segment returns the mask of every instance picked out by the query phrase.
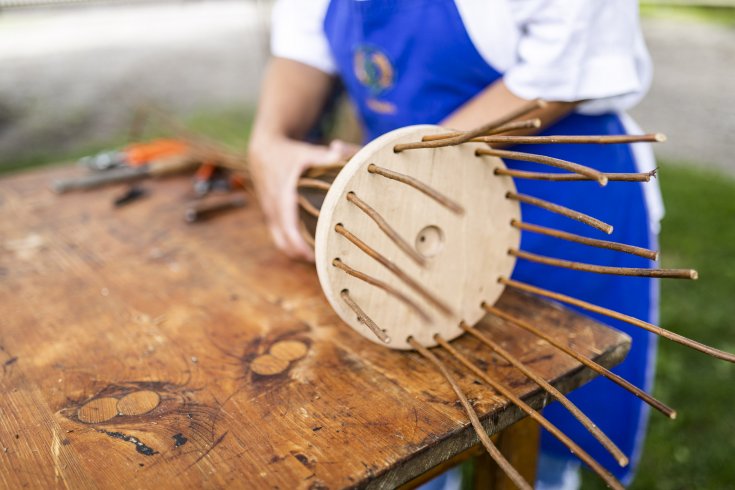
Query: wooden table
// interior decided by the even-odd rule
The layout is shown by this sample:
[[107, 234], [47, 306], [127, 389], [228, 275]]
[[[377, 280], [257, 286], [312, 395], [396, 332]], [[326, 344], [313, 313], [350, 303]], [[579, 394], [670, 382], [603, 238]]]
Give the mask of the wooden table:
[[[0, 179], [0, 474], [0, 487], [146, 488], [187, 487], [301, 488], [392, 487], [412, 480], [477, 444], [477, 439], [453, 393], [433, 367], [416, 354], [393, 351], [367, 342], [343, 325], [324, 299], [312, 265], [291, 262], [273, 249], [258, 210], [253, 207], [190, 226], [182, 220], [189, 179], [148, 183], [152, 196], [116, 210], [110, 204], [121, 188], [58, 196], [46, 190], [50, 179], [79, 170], [58, 168]], [[574, 336], [576, 348], [609, 367], [621, 361], [630, 346], [628, 338], [562, 308], [527, 297], [506, 293], [501, 304], [559, 337]], [[486, 321], [481, 328], [566, 392], [593, 378], [593, 373], [520, 330], [498, 321]], [[535, 407], [543, 406], [548, 398], [531, 382], [469, 337], [455, 343]], [[498, 433], [523, 417], [520, 411], [468, 376], [458, 376], [490, 433]]]

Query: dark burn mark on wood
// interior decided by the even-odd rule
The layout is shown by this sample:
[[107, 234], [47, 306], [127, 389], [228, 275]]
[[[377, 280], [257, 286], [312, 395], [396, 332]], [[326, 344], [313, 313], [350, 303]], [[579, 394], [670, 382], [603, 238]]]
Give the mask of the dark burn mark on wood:
[[284, 458], [277, 455], [273, 455], [269, 461], [269, 464], [274, 464], [279, 462], [283, 460]]
[[349, 370], [354, 373], [364, 371], [366, 366], [362, 359], [356, 355], [344, 349], [335, 346], [334, 351], [338, 358], [340, 363], [340, 369], [345, 369]]
[[489, 368], [489, 366], [488, 362], [483, 359], [478, 358], [474, 357], [476, 358], [473, 358], [473, 362], [481, 369], [485, 372], [487, 372]]
[[293, 456], [304, 466], [309, 469], [313, 469], [314, 465], [315, 465], [315, 461], [311, 460], [306, 456], [300, 453], [292, 453]]
[[182, 433], [178, 433], [171, 437], [174, 439], [174, 443], [175, 447], [179, 447], [184, 445], [188, 442], [188, 438], [184, 437]]
[[[59, 410], [61, 414], [73, 422], [87, 424], [85, 421], [79, 419], [78, 414], [80, 408], [97, 399], [109, 397], [119, 400], [123, 399], [128, 395], [143, 391], [152, 391], [158, 394], [160, 398], [157, 406], [144, 413], [119, 413], [111, 419], [99, 422], [98, 425], [131, 424], [160, 423], [163, 417], [188, 417], [191, 421], [195, 418], [206, 424], [212, 424], [216, 417], [217, 409], [194, 401], [193, 395], [200, 390], [181, 385], [164, 382], [124, 382], [119, 384], [110, 384], [105, 386], [90, 397], [71, 399], [67, 398], [67, 406]], [[196, 409], [196, 417], [190, 414]], [[173, 429], [172, 432], [179, 432], [181, 429]]]
[[0, 344], [0, 352], [4, 354], [2, 357], [8, 357], [2, 364], [2, 371], [4, 375], [7, 371], [7, 368], [19, 360], [17, 356], [12, 356], [5, 348], [3, 344]]
[[136, 437], [127, 435], [120, 432], [114, 432], [98, 429], [98, 431], [109, 436], [113, 438], [122, 440], [134, 444], [137, 452], [146, 456], [153, 456], [159, 452], [148, 446], [138, 439]]
[[533, 357], [532, 358], [528, 360], [524, 360], [525, 365], [533, 364], [544, 361], [550, 360], [554, 358], [554, 355], [550, 353], [547, 354]]
[[237, 356], [242, 370], [252, 383], [250, 387], [262, 392], [269, 391], [286, 384], [290, 381], [289, 370], [300, 361], [302, 357], [286, 361], [287, 365], [281, 372], [261, 372], [253, 368], [253, 363], [261, 361], [261, 358], [272, 355], [270, 349], [280, 341], [295, 341], [304, 344], [308, 353], [313, 341], [305, 335], [312, 329], [307, 323], [297, 322], [296, 324], [290, 323], [287, 328], [278, 329], [265, 336], [259, 336], [254, 338], [247, 343], [241, 355]]

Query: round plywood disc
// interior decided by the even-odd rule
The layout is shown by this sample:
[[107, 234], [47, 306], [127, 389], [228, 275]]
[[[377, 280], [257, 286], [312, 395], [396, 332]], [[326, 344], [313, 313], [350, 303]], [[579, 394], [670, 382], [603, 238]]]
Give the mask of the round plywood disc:
[[[484, 146], [480, 142], [433, 149], [415, 149], [394, 153], [395, 144], [421, 141], [423, 136], [445, 132], [443, 128], [432, 126], [414, 126], [400, 129], [384, 135], [370, 143], [357, 153], [338, 175], [325, 198], [317, 225], [315, 253], [318, 275], [328, 301], [343, 320], [359, 333], [372, 341], [397, 349], [411, 349], [406, 339], [411, 335], [424, 345], [435, 346], [434, 335], [438, 333], [449, 340], [461, 335], [460, 321], [475, 324], [485, 314], [481, 306], [483, 301], [494, 304], [504, 287], [496, 281], [498, 276], [511, 274], [516, 259], [506, 253], [509, 248], [518, 248], [521, 233], [509, 225], [512, 219], [520, 219], [519, 203], [505, 198], [506, 193], [516, 189], [511, 178], [494, 174], [494, 169], [505, 165], [499, 158], [475, 157], [475, 150]], [[409, 185], [369, 171], [371, 165], [409, 176], [429, 186], [460, 206], [462, 211], [450, 208]], [[354, 197], [368, 205], [411, 247], [418, 258], [398, 246], [355, 202]], [[391, 340], [385, 344], [361, 321], [348, 303], [351, 299]], [[391, 262], [387, 267], [335, 230], [345, 230]], [[395, 292], [390, 293], [335, 266], [335, 258], [340, 264], [390, 286]]]

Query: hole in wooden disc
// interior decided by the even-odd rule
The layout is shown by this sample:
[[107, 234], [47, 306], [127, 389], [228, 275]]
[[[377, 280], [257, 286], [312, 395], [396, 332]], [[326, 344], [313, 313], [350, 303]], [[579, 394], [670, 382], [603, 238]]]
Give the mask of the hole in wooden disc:
[[108, 397], [103, 397], [91, 401], [79, 408], [77, 416], [80, 421], [86, 423], [100, 423], [111, 419], [117, 415], [117, 405], [118, 401], [116, 398]]
[[415, 241], [415, 246], [417, 251], [426, 258], [430, 258], [439, 254], [443, 247], [444, 243], [444, 235], [441, 229], [433, 225], [429, 225], [422, 229], [418, 234]]
[[131, 393], [120, 399], [117, 404], [117, 409], [120, 414], [128, 416], [141, 415], [149, 412], [156, 408], [160, 402], [160, 395], [156, 392], [148, 390], [144, 390]]

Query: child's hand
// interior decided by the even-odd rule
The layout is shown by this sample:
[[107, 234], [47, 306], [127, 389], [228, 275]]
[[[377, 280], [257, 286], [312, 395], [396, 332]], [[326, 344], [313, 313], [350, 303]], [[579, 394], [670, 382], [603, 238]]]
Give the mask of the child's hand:
[[333, 141], [329, 146], [315, 145], [285, 138], [267, 141], [253, 141], [249, 153], [252, 179], [271, 234], [278, 248], [291, 257], [310, 261], [314, 260], [313, 250], [304, 240], [299, 231], [297, 195], [297, 181], [306, 168], [332, 164], [350, 156], [356, 151], [353, 146], [338, 140]]

